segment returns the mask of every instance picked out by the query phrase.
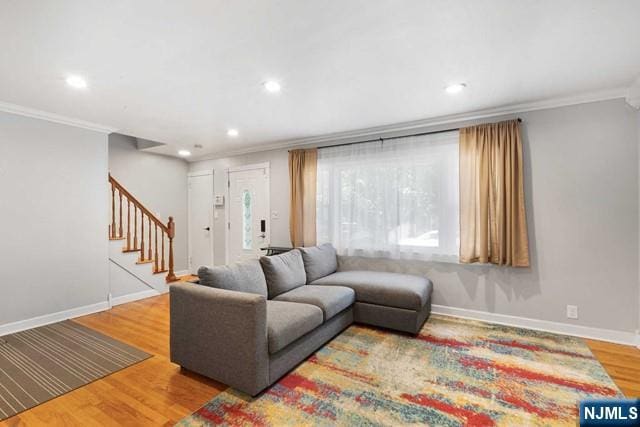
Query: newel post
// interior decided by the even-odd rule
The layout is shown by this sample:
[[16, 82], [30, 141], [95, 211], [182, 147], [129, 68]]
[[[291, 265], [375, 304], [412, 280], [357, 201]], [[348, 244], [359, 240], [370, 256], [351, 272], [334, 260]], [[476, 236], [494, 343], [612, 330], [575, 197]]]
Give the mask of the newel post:
[[174, 271], [174, 261], [173, 244], [173, 240], [175, 233], [175, 224], [172, 217], [170, 216], [167, 226], [168, 230], [167, 229], [167, 234], [169, 241], [169, 250], [168, 273], [166, 278], [166, 282], [172, 282], [177, 280]]

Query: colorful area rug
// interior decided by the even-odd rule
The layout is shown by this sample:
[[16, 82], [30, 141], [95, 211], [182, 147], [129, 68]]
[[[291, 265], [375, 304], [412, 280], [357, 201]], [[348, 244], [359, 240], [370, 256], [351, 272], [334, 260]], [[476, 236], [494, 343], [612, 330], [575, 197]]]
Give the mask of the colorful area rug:
[[151, 357], [151, 355], [72, 321], [61, 322], [0, 337], [0, 421], [117, 371]]
[[438, 426], [481, 426], [576, 425], [579, 400], [584, 398], [623, 396], [581, 339], [547, 333], [443, 316], [432, 316], [419, 335], [415, 337], [356, 325], [352, 326], [265, 392], [254, 399], [230, 389], [220, 394], [195, 413], [180, 422], [182, 426], [234, 425], [269, 425], [286, 426], [315, 425], [387, 425], [424, 424]]

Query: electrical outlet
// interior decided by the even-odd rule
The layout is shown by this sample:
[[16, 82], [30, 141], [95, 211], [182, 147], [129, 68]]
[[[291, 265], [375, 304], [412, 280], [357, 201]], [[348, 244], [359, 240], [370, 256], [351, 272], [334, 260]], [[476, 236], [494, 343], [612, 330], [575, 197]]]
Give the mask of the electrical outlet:
[[578, 319], [578, 306], [574, 305], [567, 305], [566, 308], [566, 314], [567, 318], [574, 319]]

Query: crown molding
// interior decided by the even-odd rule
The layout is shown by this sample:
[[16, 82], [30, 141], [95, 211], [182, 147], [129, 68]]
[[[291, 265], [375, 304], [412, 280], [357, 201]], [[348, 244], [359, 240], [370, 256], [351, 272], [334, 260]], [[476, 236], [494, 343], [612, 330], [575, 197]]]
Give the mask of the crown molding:
[[336, 143], [351, 142], [358, 139], [386, 134], [413, 130], [419, 128], [433, 127], [443, 125], [531, 111], [556, 108], [621, 98], [625, 98], [629, 88], [622, 87], [613, 89], [585, 93], [569, 97], [553, 98], [524, 103], [515, 104], [494, 108], [476, 110], [467, 112], [393, 124], [308, 137], [290, 139], [244, 149], [224, 151], [189, 159], [190, 163], [266, 151], [294, 148], [304, 146], [320, 146], [329, 143]]
[[0, 111], [4, 112], [43, 120], [56, 123], [80, 128], [108, 134], [116, 131], [116, 129], [111, 127], [82, 120], [68, 117], [57, 114], [9, 103], [3, 102], [0, 101]]

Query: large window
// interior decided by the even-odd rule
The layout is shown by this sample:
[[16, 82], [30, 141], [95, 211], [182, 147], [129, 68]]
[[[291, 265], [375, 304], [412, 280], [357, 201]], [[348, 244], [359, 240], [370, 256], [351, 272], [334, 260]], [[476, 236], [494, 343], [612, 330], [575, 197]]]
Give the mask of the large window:
[[331, 242], [340, 254], [400, 258], [457, 261], [459, 244], [458, 138], [458, 131], [377, 142], [320, 148], [318, 156], [317, 201], [317, 237], [319, 243]]

